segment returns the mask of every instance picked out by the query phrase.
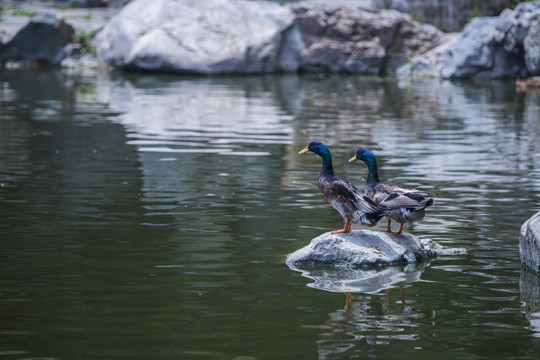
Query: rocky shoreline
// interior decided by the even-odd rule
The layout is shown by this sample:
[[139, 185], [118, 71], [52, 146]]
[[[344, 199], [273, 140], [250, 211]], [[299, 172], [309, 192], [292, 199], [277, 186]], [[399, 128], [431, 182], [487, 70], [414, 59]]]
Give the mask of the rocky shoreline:
[[[17, 5], [20, 14], [35, 15], [25, 27], [17, 29], [25, 16], [15, 16], [4, 8], [0, 34], [0, 60], [7, 68], [15, 64], [39, 62], [71, 68], [104, 66], [139, 71], [160, 71], [203, 74], [304, 72], [338, 72], [355, 74], [388, 75], [450, 79], [477, 78], [514, 78], [514, 66], [520, 66], [522, 77], [540, 74], [540, 1], [519, 3], [513, 10], [507, 8], [497, 17], [477, 17], [460, 33], [443, 33], [432, 25], [416, 22], [409, 14], [397, 11], [360, 7], [354, 8], [341, 5], [325, 5], [316, 1], [286, 3], [239, 0], [176, 1], [168, 0], [133, 0], [122, 8], [61, 8], [49, 3], [30, 3]], [[47, 41], [55, 35], [58, 41]]]
[[[203, 5], [194, 1], [172, 2], [168, 0], [157, 0], [152, 3], [157, 9], [150, 13], [144, 11], [149, 6], [146, 0], [137, 0], [127, 6], [98, 33], [95, 40], [98, 56], [104, 61], [120, 68], [150, 71], [170, 71], [186, 73], [211, 74], [289, 72], [342, 72], [360, 74], [389, 74], [409, 59], [439, 44], [441, 34], [433, 26], [414, 23], [408, 15], [395, 11], [382, 11], [370, 9], [353, 10], [342, 6], [332, 6], [304, 3], [283, 6], [275, 2], [230, 0], [207, 0]], [[247, 19], [238, 23], [237, 18]]]

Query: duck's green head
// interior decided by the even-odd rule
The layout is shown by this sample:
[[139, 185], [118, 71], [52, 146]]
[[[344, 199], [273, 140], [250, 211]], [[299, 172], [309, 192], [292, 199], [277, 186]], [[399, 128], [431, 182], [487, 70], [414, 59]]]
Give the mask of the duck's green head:
[[307, 146], [298, 153], [302, 154], [307, 152], [310, 151], [320, 156], [323, 160], [326, 159], [330, 157], [330, 152], [328, 148], [321, 142], [317, 141], [313, 141]]
[[363, 161], [367, 164], [372, 163], [375, 158], [375, 156], [370, 150], [362, 148], [356, 152], [356, 154], [348, 161], [351, 162], [358, 160], [362, 160]]

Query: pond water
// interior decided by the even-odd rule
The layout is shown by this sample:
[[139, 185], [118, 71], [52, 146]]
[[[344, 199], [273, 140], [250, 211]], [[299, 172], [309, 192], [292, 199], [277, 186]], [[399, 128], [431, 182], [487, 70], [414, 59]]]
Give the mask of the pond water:
[[[72, 75], [52, 70], [1, 71], [0, 77], [0, 359], [406, 359], [537, 359], [540, 354], [540, 277], [520, 267], [518, 245], [520, 225], [540, 208], [540, 99], [538, 94], [516, 94], [511, 82], [450, 82], [434, 80], [403, 80], [348, 76], [298, 75], [231, 77], [190, 77], [142, 74]], [[324, 141], [332, 151], [336, 173], [361, 187], [367, 171], [362, 162], [346, 163], [359, 147], [369, 147], [377, 156], [383, 181], [420, 190], [436, 199], [423, 221], [406, 226], [404, 230], [447, 246], [467, 248], [466, 254], [444, 255], [426, 264], [375, 271], [319, 269], [296, 271], [284, 264], [286, 255], [302, 247], [319, 234], [342, 227], [344, 221], [323, 199], [316, 184], [321, 162], [314, 154], [297, 155], [312, 140]], [[346, 283], [353, 296], [349, 302], [338, 284]]]

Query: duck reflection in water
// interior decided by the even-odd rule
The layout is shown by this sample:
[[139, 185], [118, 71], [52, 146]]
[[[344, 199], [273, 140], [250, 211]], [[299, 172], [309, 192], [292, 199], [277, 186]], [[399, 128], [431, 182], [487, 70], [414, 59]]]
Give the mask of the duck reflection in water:
[[343, 353], [351, 350], [369, 353], [374, 352], [378, 346], [388, 344], [393, 340], [418, 340], [422, 335], [410, 330], [422, 325], [433, 325], [434, 311], [427, 308], [424, 304], [408, 298], [404, 294], [404, 289], [421, 280], [421, 275], [428, 264], [409, 264], [405, 266], [394, 266], [381, 269], [361, 269], [315, 268], [311, 267], [301, 268], [289, 265], [292, 270], [301, 272], [303, 276], [315, 281], [306, 285], [310, 287], [326, 291], [345, 294], [345, 307], [331, 312], [327, 321], [319, 327], [323, 330], [317, 341], [319, 359], [334, 359], [336, 354]]
[[350, 302], [346, 304], [345, 309], [340, 309], [330, 313], [327, 321], [319, 327], [324, 330], [319, 333], [319, 338], [317, 342], [319, 359], [334, 359], [336, 354], [342, 353], [352, 350], [363, 353], [375, 353], [378, 346], [390, 344], [394, 340], [418, 340], [422, 337], [418, 332], [410, 331], [421, 325], [433, 325], [434, 311], [427, 308], [424, 304], [411, 300], [404, 301], [396, 297], [388, 297], [384, 294], [367, 295], [363, 294], [351, 294]]

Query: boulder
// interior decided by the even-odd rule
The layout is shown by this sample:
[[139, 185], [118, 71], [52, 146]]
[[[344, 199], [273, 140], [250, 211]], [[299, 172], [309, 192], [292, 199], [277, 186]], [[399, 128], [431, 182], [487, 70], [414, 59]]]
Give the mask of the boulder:
[[298, 24], [306, 47], [300, 53], [300, 70], [311, 72], [316, 71], [344, 72], [360, 74], [380, 74], [391, 73], [404, 64], [413, 56], [423, 53], [439, 44], [443, 34], [431, 25], [415, 23], [408, 14], [401, 13], [397, 11], [382, 11], [362, 8], [354, 9], [342, 6], [335, 6], [305, 3], [290, 5], [296, 15]]
[[4, 62], [9, 61], [21, 61], [40, 62], [54, 64], [59, 64], [68, 54], [63, 50], [71, 40], [74, 34], [73, 27], [60, 18], [50, 14], [44, 14], [34, 18], [0, 49], [0, 61]]
[[289, 9], [274, 2], [235, 0], [186, 0], [182, 1], [166, 0], [134, 0], [124, 7], [96, 36], [94, 40], [99, 58], [117, 67], [157, 71], [169, 71], [205, 74], [234, 73], [256, 73], [294, 71], [298, 68], [298, 61], [296, 57], [302, 44], [298, 31], [294, 24], [295, 17]]
[[[540, 11], [540, 1], [519, 3], [514, 10], [507, 9], [502, 12], [499, 17], [486, 17], [476, 18], [466, 27], [457, 40], [452, 40], [441, 52], [441, 48], [431, 50], [426, 53], [412, 59], [412, 65], [410, 71], [412, 76], [424, 76], [435, 73], [437, 77], [448, 79], [475, 78], [505, 78], [514, 77], [514, 66], [518, 65], [522, 70], [522, 76], [540, 75], [540, 65], [539, 58], [540, 48], [539, 29]], [[401, 67], [398, 72], [406, 73], [407, 69]]]
[[505, 51], [501, 42], [498, 47], [495, 40], [497, 32], [498, 19], [493, 17], [484, 17], [480, 18], [475, 18], [465, 29], [458, 41], [454, 42], [448, 50], [451, 56], [447, 57], [443, 63], [441, 74], [443, 78], [495, 77], [510, 76], [513, 71], [512, 63], [509, 58], [511, 54]]
[[534, 215], [522, 225], [520, 235], [519, 246], [520, 258], [522, 263], [531, 269], [537, 272], [540, 272], [540, 211]]
[[455, 42], [459, 40], [460, 36], [461, 35], [454, 33], [444, 34], [441, 44], [429, 51], [421, 55], [414, 57], [412, 61], [407, 64], [400, 67], [395, 73], [400, 77], [409, 77], [413, 76], [419, 78], [437, 78], [441, 77], [443, 60], [448, 57], [448, 52], [450, 47], [454, 46]]
[[419, 262], [433, 258], [442, 253], [459, 253], [465, 251], [461, 249], [446, 249], [429, 239], [422, 239], [407, 233], [397, 234], [364, 230], [360, 230], [344, 234], [325, 233], [313, 239], [310, 244], [288, 255], [286, 261], [289, 266], [322, 265], [357, 267], [414, 263]]

